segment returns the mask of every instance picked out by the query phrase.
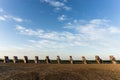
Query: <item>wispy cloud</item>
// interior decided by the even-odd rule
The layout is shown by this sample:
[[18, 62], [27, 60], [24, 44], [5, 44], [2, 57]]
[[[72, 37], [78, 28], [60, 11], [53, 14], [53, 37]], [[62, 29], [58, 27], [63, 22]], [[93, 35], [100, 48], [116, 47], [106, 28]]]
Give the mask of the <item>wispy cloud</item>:
[[9, 13], [4, 13], [4, 11], [1, 7], [0, 10], [1, 13], [2, 11], [2, 14], [0, 14], [0, 20], [3, 21], [8, 21], [9, 19], [9, 21], [22, 22], [26, 21], [26, 20], [19, 17], [18, 17], [11, 15], [7, 14]]
[[7, 19], [5, 17], [1, 16], [0, 15], [0, 19], [1, 21], [5, 21]]
[[9, 15], [1, 15], [0, 18], [0, 20], [5, 21], [9, 20], [17, 22], [21, 22], [25, 21], [21, 18]]
[[38, 38], [37, 40], [31, 39], [33, 40], [29, 40], [32, 46], [39, 48], [49, 49], [54, 48], [62, 48], [79, 47], [86, 47], [93, 48], [97, 50], [109, 50], [107, 51], [114, 50], [119, 50], [120, 46], [119, 45], [120, 37], [117, 35], [120, 35], [120, 28], [117, 28], [119, 27], [109, 25], [109, 20], [101, 19], [95, 19], [88, 21], [78, 20], [74, 20], [71, 24], [67, 24], [64, 28], [72, 30], [72, 32], [68, 31], [58, 32], [60, 31], [48, 31], [40, 29], [38, 30], [34, 30], [30, 29], [20, 26], [21, 25], [16, 26], [16, 28], [20, 33], [24, 35], [33, 36]]
[[23, 22], [23, 19], [18, 17], [12, 17], [13, 20], [17, 22]]
[[65, 2], [67, 2], [67, 0], [65, 0], [62, 2], [54, 0], [40, 0], [41, 2], [45, 2], [49, 4], [54, 7], [55, 7], [56, 10], [64, 9], [65, 10], [70, 10], [72, 8], [70, 7], [66, 5], [65, 6]]
[[67, 16], [66, 15], [62, 15], [58, 17], [58, 20], [61, 21], [67, 20]]
[[87, 22], [84, 23], [84, 24], [79, 21], [74, 22], [69, 25], [68, 25], [64, 27], [68, 29], [72, 29], [74, 30], [80, 34], [82, 34], [83, 37], [84, 35], [84, 41], [86, 41], [90, 48], [90, 45], [97, 48], [99, 47], [100, 49], [104, 47], [106, 47], [107, 50], [107, 48], [110, 49], [120, 48], [120, 45], [119, 47], [118, 43], [120, 39], [120, 37], [117, 35], [120, 35], [120, 28], [116, 26], [113, 26], [109, 25], [109, 20], [101, 19], [94, 19], [92, 20], [91, 20]]

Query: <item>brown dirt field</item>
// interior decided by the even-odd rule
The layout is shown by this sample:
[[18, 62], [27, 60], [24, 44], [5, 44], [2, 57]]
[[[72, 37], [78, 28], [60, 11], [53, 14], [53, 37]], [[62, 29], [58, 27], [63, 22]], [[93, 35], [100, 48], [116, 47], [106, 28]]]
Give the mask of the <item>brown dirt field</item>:
[[9, 63], [5, 64], [1, 63], [0, 66], [0, 80], [120, 80], [120, 64], [84, 64], [86, 65], [82, 64], [23, 64], [21, 63], [17, 64]]

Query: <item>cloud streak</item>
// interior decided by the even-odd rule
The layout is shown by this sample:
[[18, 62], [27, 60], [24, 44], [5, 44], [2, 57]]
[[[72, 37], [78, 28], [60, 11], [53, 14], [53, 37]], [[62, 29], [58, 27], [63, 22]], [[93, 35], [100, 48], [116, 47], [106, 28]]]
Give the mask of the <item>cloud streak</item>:
[[42, 2], [48, 3], [50, 5], [56, 8], [54, 9], [57, 10], [61, 10], [59, 9], [70, 10], [71, 8], [72, 7], [67, 7], [69, 6], [65, 5], [65, 2], [67, 2], [67, 0], [65, 0], [62, 2], [54, 0], [39, 0]]
[[0, 19], [1, 21], [5, 21], [7, 19], [5, 17], [1, 16], [0, 15]]
[[12, 17], [13, 20], [17, 22], [23, 22], [23, 19], [18, 17]]
[[21, 22], [25, 21], [21, 18], [13, 16], [7, 15], [1, 15], [0, 18], [1, 21], [5, 21], [9, 20], [17, 22]]
[[[65, 29], [63, 32], [55, 31], [48, 31], [40, 29], [38, 30], [34, 30], [30, 29], [20, 26], [21, 25], [16, 26], [16, 28], [21, 34], [29, 36], [33, 36], [38, 38], [38, 40], [33, 39], [29, 41], [31, 45], [37, 48], [52, 49], [50, 48], [57, 49], [71, 48], [78, 47], [87, 47], [92, 48], [98, 50], [110, 50], [108, 51], [115, 50], [119, 50], [120, 46], [119, 45], [120, 37], [117, 35], [120, 35], [120, 28], [113, 26], [109, 25], [109, 20], [101, 19], [94, 19], [89, 21], [85, 21], [77, 20], [70, 23], [72, 24], [67, 24], [67, 25], [63, 27], [68, 30], [66, 31]], [[73, 31], [69, 31], [69, 29], [71, 30]]]
[[0, 12], [3, 14], [0, 14], [0, 21], [9, 21], [7, 20], [11, 21], [20, 22], [18, 23], [22, 22], [27, 21], [19, 17], [14, 16], [4, 13], [4, 11], [1, 7], [0, 10]]
[[66, 15], [62, 15], [58, 17], [59, 22], [60, 21], [64, 21], [67, 20], [67, 16]]

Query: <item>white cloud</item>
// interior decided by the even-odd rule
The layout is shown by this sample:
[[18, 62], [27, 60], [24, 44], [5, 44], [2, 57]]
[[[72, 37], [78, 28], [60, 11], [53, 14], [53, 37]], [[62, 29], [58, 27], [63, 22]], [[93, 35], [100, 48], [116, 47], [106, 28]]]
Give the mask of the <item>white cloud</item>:
[[109, 27], [108, 29], [111, 33], [115, 33], [120, 34], [120, 28], [114, 27]]
[[16, 17], [12, 17], [13, 20], [17, 22], [23, 22], [23, 19]]
[[[3, 21], [9, 21], [7, 20], [12, 21], [19, 22], [28, 21], [23, 19], [22, 18], [10, 15], [7, 13], [3, 13], [1, 14], [0, 15], [0, 20]], [[1, 8], [0, 7], [0, 12], [4, 12], [5, 11]]]
[[45, 2], [51, 5], [51, 6], [55, 7], [56, 10], [65, 9], [66, 10], [70, 10], [72, 8], [70, 7], [66, 5], [65, 6], [65, 2], [67, 2], [67, 0], [65, 0], [62, 2], [54, 0], [41, 0], [39, 1]]
[[35, 40], [34, 39], [29, 41], [31, 45], [37, 48], [51, 49], [58, 49], [58, 48], [62, 49], [69, 48], [80, 47], [87, 47], [95, 49], [101, 51], [113, 51], [111, 50], [119, 51], [120, 45], [118, 44], [120, 40], [120, 28], [118, 27], [113, 26], [109, 25], [109, 24], [108, 20], [100, 19], [94, 19], [89, 21], [85, 21], [77, 20], [70, 23], [72, 24], [68, 24], [64, 27], [67, 29], [71, 29], [72, 31], [73, 32], [65, 31], [61, 32], [57, 31], [48, 31], [40, 29], [38, 30], [28, 29], [24, 27], [20, 26], [17, 26], [16, 29], [22, 34], [36, 37], [39, 39]]
[[101, 19], [94, 19], [89, 22], [89, 23], [98, 25], [101, 24], [107, 24], [105, 23], [110, 21], [109, 20]]
[[71, 7], [66, 6], [62, 7], [66, 10], [71, 10]]
[[5, 21], [7, 19], [5, 17], [1, 16], [0, 15], [0, 19], [1, 21]]
[[67, 20], [67, 16], [66, 15], [62, 15], [58, 17], [58, 20], [61, 21]]
[[9, 15], [6, 15], [6, 18], [10, 20], [12, 20], [16, 22], [21, 22], [25, 21], [21, 18]]
[[19, 25], [17, 25], [16, 29], [20, 31], [23, 30], [25, 30], [25, 28]]
[[57, 7], [65, 6], [63, 5], [65, 4], [58, 1], [48, 1], [48, 4], [49, 2], [52, 6]]
[[109, 25], [108, 20], [100, 19], [93, 19], [95, 20], [91, 20], [86, 23], [82, 24], [81, 22], [77, 21], [76, 23], [74, 22], [69, 25], [65, 26], [65, 28], [72, 29], [76, 31], [84, 37], [84, 41], [87, 41], [87, 45], [89, 45], [89, 47], [91, 46], [101, 49], [105, 49], [103, 48], [109, 49], [113, 49], [118, 48], [116, 49], [120, 48], [120, 46], [118, 45], [120, 38], [118, 35], [120, 35], [120, 28], [118, 27], [113, 26]]
[[5, 21], [9, 20], [12, 21], [18, 22], [22, 22], [25, 21], [21, 18], [9, 15], [1, 15], [0, 18], [0, 20]]

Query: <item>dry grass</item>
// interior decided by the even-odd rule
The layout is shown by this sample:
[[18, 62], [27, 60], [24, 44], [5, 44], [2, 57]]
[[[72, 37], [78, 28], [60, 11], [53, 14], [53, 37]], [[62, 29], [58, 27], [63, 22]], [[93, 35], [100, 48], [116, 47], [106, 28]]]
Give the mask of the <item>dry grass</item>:
[[85, 64], [87, 65], [79, 64], [22, 64], [24, 63], [14, 64], [10, 63], [8, 64], [0, 64], [0, 80], [120, 80], [120, 64], [112, 65], [114, 64]]

